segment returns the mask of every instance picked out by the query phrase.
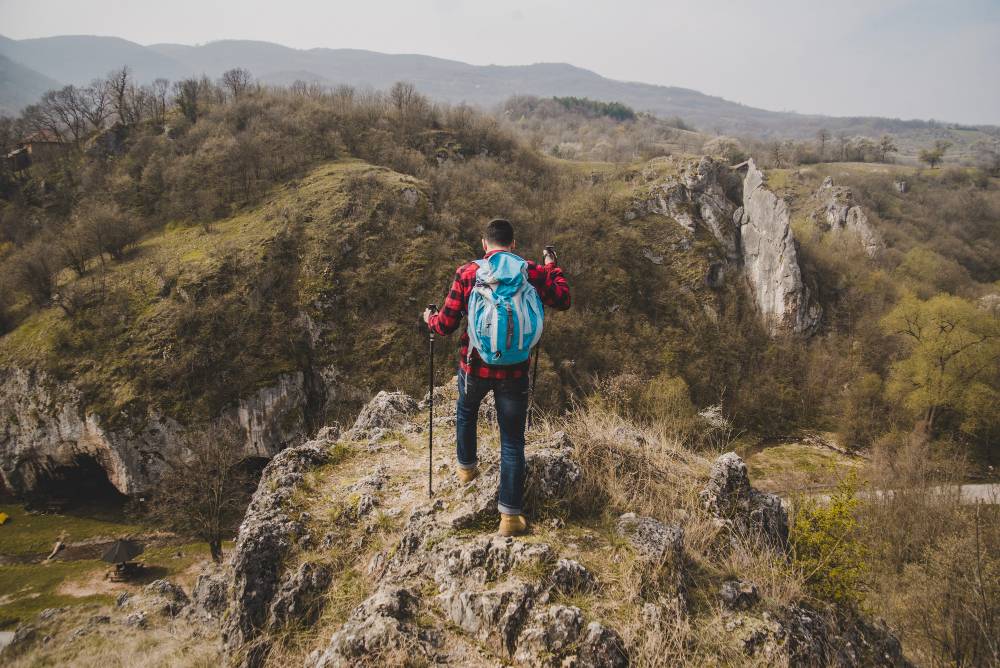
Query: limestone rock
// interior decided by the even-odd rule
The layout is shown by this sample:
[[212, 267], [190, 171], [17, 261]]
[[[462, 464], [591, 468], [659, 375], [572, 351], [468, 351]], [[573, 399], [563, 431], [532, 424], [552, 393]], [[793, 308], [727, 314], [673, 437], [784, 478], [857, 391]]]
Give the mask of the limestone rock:
[[380, 391], [362, 410], [350, 431], [351, 437], [355, 439], [369, 438], [377, 432], [383, 432], [401, 428], [406, 424], [407, 420], [417, 409], [417, 404], [415, 400], [404, 392], [392, 392]]
[[331, 569], [327, 565], [314, 562], [303, 562], [297, 570], [287, 575], [282, 580], [275, 595], [269, 611], [269, 626], [272, 631], [294, 624], [313, 624], [322, 610], [323, 600], [322, 595], [327, 589], [332, 579]]
[[375, 661], [384, 652], [406, 648], [411, 652], [420, 648], [416, 638], [416, 631], [407, 621], [415, 610], [417, 603], [417, 597], [405, 588], [394, 586], [384, 586], [355, 609], [346, 623], [332, 636], [327, 648], [314, 661], [315, 668], [337, 668], [358, 665], [360, 661], [368, 662]]
[[767, 188], [763, 172], [749, 159], [743, 186], [743, 208], [736, 211], [740, 228], [740, 249], [745, 273], [758, 310], [772, 334], [784, 331], [805, 334], [813, 333], [820, 322], [821, 308], [814, 301], [810, 291], [803, 281], [787, 204]]
[[[706, 230], [720, 243], [727, 258], [734, 261], [738, 259], [738, 230], [733, 223], [733, 213], [737, 206], [726, 195], [727, 180], [731, 177], [727, 166], [712, 157], [704, 156], [697, 162], [685, 166], [679, 177], [671, 177], [653, 185], [644, 196], [632, 204], [625, 214], [625, 220], [632, 220], [650, 214], [662, 215], [671, 218], [693, 234], [700, 228]], [[645, 257], [655, 264], [662, 263], [662, 256], [658, 262], [650, 251], [645, 251]]]
[[197, 579], [192, 592], [192, 597], [194, 605], [211, 616], [218, 617], [225, 611], [228, 601], [228, 579], [223, 572], [201, 573]]
[[904, 656], [899, 641], [881, 624], [873, 624], [861, 618], [826, 616], [801, 605], [795, 605], [783, 609], [766, 624], [759, 624], [744, 638], [744, 648], [748, 655], [796, 666], [842, 666], [846, 668], [857, 668], [873, 666], [883, 668], [911, 666]]
[[171, 617], [176, 616], [189, 604], [190, 600], [182, 588], [178, 585], [166, 579], [158, 579], [143, 587], [143, 593], [151, 599], [152, 607], [158, 612]]
[[720, 597], [726, 607], [732, 610], [745, 610], [753, 607], [759, 600], [759, 594], [756, 586], [752, 583], [739, 580], [730, 580], [723, 583], [720, 588]]
[[583, 628], [584, 618], [579, 608], [571, 606], [555, 605], [533, 614], [530, 621], [522, 632], [517, 642], [517, 649], [514, 655], [515, 662], [535, 666], [559, 666], [566, 655], [575, 645]]
[[536, 513], [544, 507], [551, 509], [561, 506], [571, 495], [575, 486], [582, 476], [582, 471], [567, 449], [543, 448], [532, 453], [526, 457], [526, 475], [524, 493], [525, 506]]
[[441, 606], [450, 620], [458, 627], [505, 654], [512, 655], [518, 635], [537, 594], [537, 587], [519, 580], [510, 580], [494, 588], [483, 591], [463, 590], [458, 587], [451, 588], [439, 595]]
[[565, 596], [569, 596], [579, 593], [587, 593], [593, 591], [596, 587], [596, 580], [593, 574], [584, 566], [577, 561], [569, 559], [559, 559], [549, 577], [550, 586], [553, 591]]
[[656, 562], [668, 562], [672, 564], [679, 564], [683, 553], [683, 543], [684, 533], [682, 527], [675, 525], [666, 525], [653, 518], [638, 516], [634, 513], [625, 513], [619, 517], [616, 526], [618, 533], [629, 541], [638, 552]]
[[[109, 428], [100, 416], [84, 411], [84, 394], [73, 384], [57, 380], [35, 369], [0, 368], [0, 476], [3, 486], [19, 495], [30, 493], [44, 477], [60, 466], [76, 466], [78, 458], [89, 457], [104, 470], [110, 482], [123, 494], [137, 494], [152, 488], [162, 472], [164, 460], [181, 455], [184, 427], [180, 423], [151, 409], [133, 421], [134, 426]], [[287, 446], [303, 442], [307, 431], [303, 408], [308, 404], [303, 373], [281, 375], [273, 385], [241, 399], [235, 407], [220, 416], [238, 423], [243, 432], [242, 454], [247, 457], [269, 458]]]
[[266, 656], [266, 643], [257, 643], [262, 630], [269, 626], [269, 610], [279, 586], [284, 559], [292, 545], [292, 541], [303, 534], [305, 528], [287, 514], [283, 506], [297, 484], [309, 470], [326, 462], [328, 458], [327, 443], [314, 441], [282, 452], [267, 465], [240, 528], [237, 542], [232, 554], [232, 581], [229, 613], [223, 627], [224, 643], [231, 653], [240, 658], [238, 665], [259, 665]]
[[734, 451], [721, 455], [713, 464], [708, 482], [700, 495], [705, 507], [714, 515], [742, 534], [759, 534], [774, 545], [783, 549], [787, 546], [789, 528], [787, 513], [777, 496], [760, 492], [751, 486], [746, 464]]
[[867, 255], [872, 258], [877, 257], [886, 248], [881, 236], [868, 219], [863, 208], [855, 203], [851, 189], [843, 186], [835, 186], [831, 177], [827, 177], [813, 197], [819, 202], [819, 210], [813, 214], [813, 219], [822, 222], [829, 230], [836, 232], [849, 231], [857, 235]]
[[625, 668], [629, 662], [623, 641], [617, 632], [597, 622], [591, 622], [588, 626], [577, 654], [577, 660], [575, 664], [576, 668]]

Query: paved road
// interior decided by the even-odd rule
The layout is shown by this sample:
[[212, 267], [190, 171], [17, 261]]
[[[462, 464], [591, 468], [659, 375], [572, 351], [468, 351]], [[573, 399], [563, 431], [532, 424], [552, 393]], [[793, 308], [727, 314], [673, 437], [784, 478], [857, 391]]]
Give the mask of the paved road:
[[[961, 484], [961, 504], [967, 504], [983, 503], [988, 504], [1000, 504], [1000, 483], [981, 483], [977, 484]], [[821, 502], [827, 502], [830, 498], [829, 493], [815, 493], [806, 495]], [[782, 493], [783, 504], [787, 506], [790, 504], [790, 499]], [[946, 487], [935, 487], [932, 491], [939, 492], [946, 491]], [[887, 492], [880, 490], [874, 493], [879, 496]], [[861, 492], [859, 496], [867, 496], [868, 492]], [[887, 493], [892, 494], [891, 490]]]

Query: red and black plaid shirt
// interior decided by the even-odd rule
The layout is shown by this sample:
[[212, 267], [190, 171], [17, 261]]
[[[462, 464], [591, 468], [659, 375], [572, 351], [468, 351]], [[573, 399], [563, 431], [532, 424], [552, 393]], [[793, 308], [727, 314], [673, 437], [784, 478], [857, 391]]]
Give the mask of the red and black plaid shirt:
[[[462, 317], [467, 314], [468, 301], [475, 284], [479, 266], [473, 261], [458, 268], [453, 282], [443, 306], [439, 312], [430, 316], [428, 327], [439, 335], [448, 335], [459, 327]], [[559, 267], [554, 263], [539, 265], [531, 261], [527, 261], [528, 280], [536, 288], [544, 305], [559, 310], [569, 309], [571, 301], [569, 286]], [[517, 378], [527, 374], [529, 361], [511, 365], [489, 365], [484, 363], [474, 348], [469, 358], [469, 339], [467, 331], [463, 331], [460, 341], [460, 366], [463, 371], [476, 377], [498, 379]], [[499, 251], [491, 251], [486, 258]]]

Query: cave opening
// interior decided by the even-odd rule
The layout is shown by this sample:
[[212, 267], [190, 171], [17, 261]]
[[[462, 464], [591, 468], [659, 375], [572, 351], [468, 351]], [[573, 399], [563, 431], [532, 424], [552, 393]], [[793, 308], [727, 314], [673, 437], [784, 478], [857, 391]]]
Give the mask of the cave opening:
[[72, 513], [81, 512], [121, 515], [130, 497], [123, 494], [111, 483], [105, 470], [94, 457], [84, 454], [75, 456], [71, 464], [62, 465], [40, 473], [33, 490], [26, 500], [29, 508]]

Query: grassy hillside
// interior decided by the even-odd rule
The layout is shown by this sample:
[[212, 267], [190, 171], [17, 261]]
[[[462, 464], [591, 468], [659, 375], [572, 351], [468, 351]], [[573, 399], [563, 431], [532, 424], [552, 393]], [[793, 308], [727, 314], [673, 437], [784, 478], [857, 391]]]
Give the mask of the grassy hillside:
[[[925, 411], [944, 412], [933, 435], [992, 458], [996, 414], [988, 408], [1000, 381], [989, 364], [991, 334], [973, 348], [977, 358], [954, 372], [982, 371], [953, 386], [975, 390], [934, 398], [930, 407], [907, 389], [925, 351], [892, 327], [900, 308], [958, 308], [976, 333], [992, 327], [976, 301], [997, 290], [997, 180], [978, 170], [920, 170], [899, 166], [839, 163], [770, 171], [768, 186], [789, 200], [808, 280], [827, 313], [818, 338], [766, 337], [738, 271], [726, 271], [721, 282], [706, 280], [725, 256], [711, 233], [689, 232], [666, 216], [626, 216], [656, 185], [681, 177], [697, 161], [681, 154], [619, 163], [569, 160], [542, 155], [489, 118], [466, 108], [435, 107], [406, 85], [384, 94], [249, 90], [241, 95], [200, 82], [195, 107], [168, 108], [169, 133], [149, 117], [130, 124], [111, 153], [85, 149], [97, 140], [33, 166], [26, 178], [5, 178], [0, 245], [4, 303], [0, 303], [0, 352], [7, 365], [43, 367], [56, 379], [80, 382], [88, 405], [109, 421], [127, 420], [150, 406], [185, 421], [205, 419], [288, 370], [322, 375], [344, 391], [335, 410], [352, 410], [366, 394], [385, 387], [417, 391], [423, 386], [426, 338], [417, 319], [424, 303], [441, 302], [455, 267], [478, 254], [482, 224], [497, 214], [515, 220], [522, 254], [536, 259], [543, 244], [555, 243], [574, 292], [574, 309], [554, 315], [541, 346], [540, 382], [547, 408], [557, 409], [601, 384], [613, 387], [623, 409], [643, 420], [660, 410], [650, 396], [666, 392], [682, 414], [717, 405], [750, 437], [787, 436], [804, 427], [837, 431], [850, 447], [865, 447], [908, 431]], [[883, 256], [870, 261], [851, 237], [824, 233], [809, 217], [820, 204], [811, 197], [826, 174], [850, 188], [888, 244]], [[626, 140], [640, 127], [607, 119]], [[455, 362], [448, 353], [439, 373], [450, 373]], [[906, 194], [894, 189], [900, 177], [910, 185]], [[731, 199], [740, 199], [735, 174]]]

